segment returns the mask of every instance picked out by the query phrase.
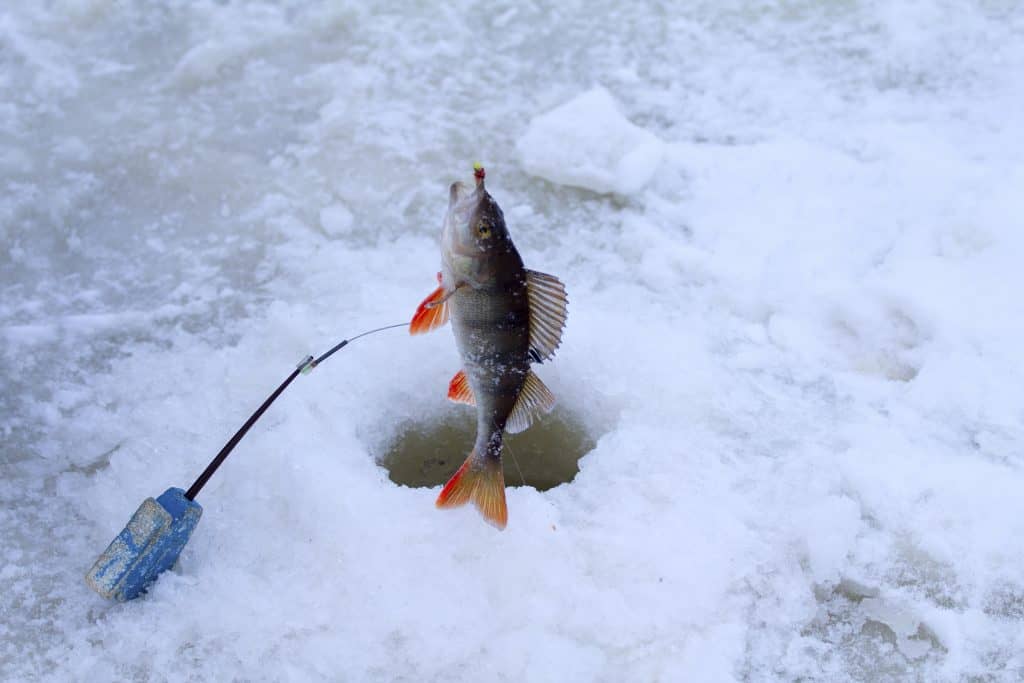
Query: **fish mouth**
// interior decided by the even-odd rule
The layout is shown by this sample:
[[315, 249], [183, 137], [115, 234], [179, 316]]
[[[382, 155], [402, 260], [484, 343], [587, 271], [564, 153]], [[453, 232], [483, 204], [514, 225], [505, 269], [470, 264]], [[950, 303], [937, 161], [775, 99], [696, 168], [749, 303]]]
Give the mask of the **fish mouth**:
[[471, 186], [466, 183], [460, 181], [453, 183], [450, 187], [449, 210], [462, 210], [466, 208], [474, 208], [481, 198], [483, 194], [481, 186]]
[[449, 217], [457, 224], [469, 224], [473, 214], [485, 196], [486, 192], [481, 183], [474, 187], [462, 182], [456, 182], [451, 185], [448, 211]]
[[473, 258], [479, 255], [479, 250], [469, 228], [474, 216], [486, 195], [481, 183], [474, 186], [461, 182], [455, 182], [450, 185], [449, 206], [445, 220], [442, 239], [447, 258], [456, 256]]
[[453, 183], [450, 187], [449, 212], [462, 212], [466, 210], [475, 208], [487, 194], [484, 184], [485, 171], [482, 165], [478, 162], [473, 164], [474, 176], [474, 182], [472, 186], [460, 181]]

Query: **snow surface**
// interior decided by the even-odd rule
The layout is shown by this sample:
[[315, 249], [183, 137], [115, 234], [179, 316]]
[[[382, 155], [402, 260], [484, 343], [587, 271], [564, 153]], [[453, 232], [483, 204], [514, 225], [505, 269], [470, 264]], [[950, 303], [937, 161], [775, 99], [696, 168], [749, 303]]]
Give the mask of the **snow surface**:
[[[0, 433], [3, 437], [0, 479], [0, 678], [7, 680], [1020, 680], [1024, 674], [1024, 304], [1024, 119], [1024, 13], [1015, 2], [739, 2], [631, 5], [597, 2], [381, 5], [170, 1], [157, 7], [103, 0], [59, 0], [0, 7]], [[245, 417], [303, 356], [367, 328], [404, 320], [433, 285], [447, 184], [462, 177], [480, 159], [528, 266], [561, 276], [572, 298], [564, 345], [542, 378], [598, 441], [573, 482], [547, 491], [509, 489], [510, 527], [499, 534], [470, 511], [434, 511], [435, 490], [394, 486], [373, 457], [403, 424], [429, 425], [454, 410], [443, 398], [458, 361], [449, 332], [413, 339], [396, 330], [357, 342], [285, 393], [201, 495], [206, 514], [177, 566], [142, 601], [111, 605], [89, 591], [81, 576], [144, 498], [190, 482]], [[584, 137], [531, 136], [598, 87], [618, 104], [579, 124]], [[618, 168], [632, 134], [623, 120], [663, 142], [662, 159], [650, 179]]]
[[663, 154], [663, 145], [653, 134], [631, 123], [621, 114], [618, 104], [606, 89], [598, 87], [545, 114], [533, 119], [517, 146], [524, 169], [531, 174], [553, 182], [588, 189], [600, 193], [617, 193], [629, 195], [641, 190], [655, 174]]

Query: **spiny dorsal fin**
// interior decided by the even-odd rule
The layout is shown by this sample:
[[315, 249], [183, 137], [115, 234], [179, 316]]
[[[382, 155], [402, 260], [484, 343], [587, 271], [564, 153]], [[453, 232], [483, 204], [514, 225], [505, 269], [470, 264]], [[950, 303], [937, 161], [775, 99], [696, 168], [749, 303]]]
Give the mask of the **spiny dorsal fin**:
[[447, 399], [457, 403], [462, 403], [473, 406], [476, 404], [475, 399], [464, 370], [460, 370], [450, 381]]
[[555, 403], [555, 398], [534, 372], [529, 371], [514, 407], [505, 426], [505, 430], [510, 433], [522, 432], [530, 426], [535, 419], [551, 410]]
[[530, 315], [530, 355], [536, 362], [542, 362], [552, 357], [561, 342], [561, 338], [567, 317], [567, 295], [563, 283], [553, 276], [540, 272], [527, 269], [526, 273]]

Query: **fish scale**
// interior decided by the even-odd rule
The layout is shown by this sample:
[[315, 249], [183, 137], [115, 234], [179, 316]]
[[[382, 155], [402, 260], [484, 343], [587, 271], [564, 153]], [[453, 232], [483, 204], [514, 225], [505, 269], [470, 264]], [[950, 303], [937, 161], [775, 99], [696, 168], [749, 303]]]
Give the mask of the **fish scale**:
[[[522, 320], [528, 313], [522, 303], [524, 297], [503, 292], [498, 288], [475, 289], [461, 288], [452, 298], [451, 311], [453, 330], [469, 383], [477, 402], [478, 422], [475, 450], [500, 461], [501, 455], [502, 435], [507, 418], [514, 406], [529, 368], [527, 351], [529, 340], [524, 332], [529, 324]], [[512, 307], [519, 302], [519, 311]]]

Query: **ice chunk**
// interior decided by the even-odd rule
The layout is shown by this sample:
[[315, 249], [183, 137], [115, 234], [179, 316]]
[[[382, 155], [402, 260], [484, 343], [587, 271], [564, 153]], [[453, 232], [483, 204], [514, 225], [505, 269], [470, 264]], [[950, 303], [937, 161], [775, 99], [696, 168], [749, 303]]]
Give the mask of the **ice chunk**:
[[550, 111], [533, 119], [517, 145], [522, 163], [528, 173], [556, 183], [580, 187], [600, 193], [631, 194], [641, 189], [653, 176], [662, 158], [664, 145], [655, 135], [633, 124], [622, 114], [616, 101], [606, 89], [597, 87]]

